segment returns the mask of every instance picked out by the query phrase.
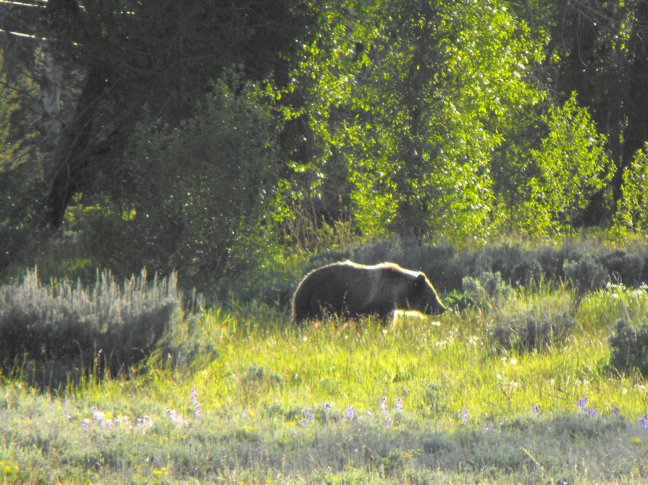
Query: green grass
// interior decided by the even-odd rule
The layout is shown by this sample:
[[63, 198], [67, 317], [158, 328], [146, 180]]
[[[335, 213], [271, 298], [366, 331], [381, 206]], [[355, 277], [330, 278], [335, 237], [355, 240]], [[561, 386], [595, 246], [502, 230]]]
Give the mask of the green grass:
[[[296, 328], [288, 322], [287, 316], [262, 306], [241, 307], [229, 312], [214, 308], [198, 316], [189, 316], [172, 332], [173, 345], [192, 355], [180, 363], [159, 351], [146, 364], [144, 372], [129, 379], [91, 380], [52, 394], [34, 391], [18, 379], [6, 379], [0, 390], [0, 475], [5, 483], [437, 483], [644, 483], [648, 478], [648, 432], [638, 422], [648, 410], [647, 381], [638, 374], [620, 376], [606, 367], [611, 354], [608, 341], [618, 318], [640, 323], [648, 311], [647, 291], [612, 288], [588, 295], [575, 311], [573, 294], [566, 288], [541, 287], [533, 291], [518, 291], [502, 302], [445, 315], [435, 321], [401, 316], [394, 327], [384, 329], [376, 322], [327, 322]], [[577, 324], [565, 342], [541, 352], [504, 352], [496, 350], [491, 338], [493, 328], [517, 313], [531, 311], [540, 315], [572, 311]], [[585, 395], [588, 409], [597, 409], [594, 418], [578, 408]], [[198, 397], [200, 418], [190, 398], [192, 388]], [[183, 424], [172, 420], [170, 411], [182, 416]], [[402, 411], [395, 409], [399, 398], [404, 402]], [[352, 405], [356, 418], [347, 417]]]

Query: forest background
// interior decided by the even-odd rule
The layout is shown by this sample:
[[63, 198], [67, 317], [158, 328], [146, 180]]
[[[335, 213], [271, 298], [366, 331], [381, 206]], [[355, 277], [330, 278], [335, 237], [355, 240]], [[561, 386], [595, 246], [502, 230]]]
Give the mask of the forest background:
[[94, 278], [96, 268], [110, 268], [118, 277], [139, 273], [142, 268], [165, 275], [177, 269], [181, 286], [215, 292], [259, 279], [293, 252], [331, 250], [347, 243], [396, 237], [421, 244], [479, 247], [506, 237], [540, 240], [593, 229], [613, 237], [642, 234], [648, 225], [644, 179], [648, 168], [648, 5], [642, 1], [365, 1], [302, 0], [223, 2], [109, 0], [92, 3], [58, 0], [1, 4], [0, 14], [2, 70], [0, 88], [0, 276], [5, 280], [38, 263], [43, 275]]

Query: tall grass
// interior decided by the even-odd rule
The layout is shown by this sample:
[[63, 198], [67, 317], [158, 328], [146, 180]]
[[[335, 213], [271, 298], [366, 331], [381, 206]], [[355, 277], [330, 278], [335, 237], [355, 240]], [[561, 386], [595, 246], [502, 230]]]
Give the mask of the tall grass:
[[[86, 386], [69, 387], [56, 397], [30, 389], [19, 379], [5, 379], [0, 395], [0, 475], [6, 482], [241, 483], [476, 483], [640, 483], [648, 478], [644, 463], [648, 453], [648, 392], [641, 374], [611, 372], [609, 338], [619, 317], [640, 320], [648, 307], [647, 292], [607, 286], [582, 298], [568, 285], [542, 284], [531, 290], [515, 289], [485, 304], [446, 314], [434, 321], [401, 314], [392, 328], [385, 328], [378, 322], [321, 322], [301, 327], [291, 325], [286, 314], [262, 304], [233, 306], [229, 311], [216, 307], [176, 322], [166, 336], [165, 346], [181, 351], [169, 354], [162, 345], [146, 359], [146, 372], [126, 378], [91, 379]], [[566, 313], [576, 322], [564, 339], [530, 350], [498, 348], [493, 340], [493, 328], [513, 321], [515, 316], [532, 314], [541, 320]]]

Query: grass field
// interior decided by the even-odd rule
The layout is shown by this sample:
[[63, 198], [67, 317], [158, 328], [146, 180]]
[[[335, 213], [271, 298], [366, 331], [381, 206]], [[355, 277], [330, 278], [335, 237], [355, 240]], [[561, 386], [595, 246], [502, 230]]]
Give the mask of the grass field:
[[[610, 339], [618, 319], [642, 323], [648, 309], [648, 292], [615, 286], [589, 294], [577, 305], [570, 289], [545, 285], [532, 291], [521, 290], [433, 320], [401, 314], [393, 327], [383, 328], [376, 322], [321, 322], [296, 329], [285, 314], [260, 305], [240, 306], [228, 311], [216, 308], [185, 317], [169, 338], [185, 348], [186, 361], [171, 363], [170, 357], [159, 351], [148, 360], [134, 378], [88, 379], [59, 392], [40, 392], [29, 387], [19, 378], [6, 378], [0, 390], [0, 476], [5, 483], [605, 483], [645, 483], [648, 479], [648, 391], [645, 379], [638, 373], [622, 375], [610, 368]], [[541, 323], [568, 313], [575, 324], [567, 333], [534, 351], [514, 345], [512, 350], [498, 349], [497, 328], [531, 314]]]

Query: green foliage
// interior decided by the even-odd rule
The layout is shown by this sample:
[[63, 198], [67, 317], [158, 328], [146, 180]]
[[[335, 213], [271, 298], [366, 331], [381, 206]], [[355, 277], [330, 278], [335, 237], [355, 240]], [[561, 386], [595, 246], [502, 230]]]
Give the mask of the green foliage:
[[[0, 49], [0, 241], [3, 248], [0, 252], [0, 277], [5, 269], [19, 259], [19, 254], [27, 248], [31, 248], [35, 235], [30, 231], [29, 222], [34, 218], [38, 195], [37, 190], [42, 182], [42, 171], [34, 152], [30, 154], [25, 147], [26, 140], [15, 133], [13, 120], [20, 108], [18, 90], [9, 85], [3, 68], [4, 58], [2, 49]], [[31, 94], [26, 86], [20, 86], [21, 91]]]
[[644, 324], [636, 328], [630, 325], [624, 320], [617, 321], [615, 333], [610, 338], [610, 344], [612, 351], [610, 365], [621, 373], [625, 373], [634, 371], [638, 371], [644, 376], [648, 376], [648, 325]]
[[18, 96], [14, 91], [7, 87], [7, 80], [3, 70], [4, 58], [2, 50], [0, 50], [0, 173], [13, 169], [17, 167], [24, 162], [24, 151], [20, 150], [19, 144], [12, 141], [10, 136], [11, 124], [11, 116], [19, 107], [17, 100]]
[[527, 232], [534, 234], [558, 233], [569, 231], [573, 224], [579, 220], [593, 195], [601, 191], [611, 179], [614, 172], [612, 164], [605, 152], [605, 137], [597, 133], [596, 129], [587, 110], [577, 105], [575, 93], [562, 107], [550, 107], [549, 112], [545, 119], [548, 129], [548, 134], [542, 141], [540, 148], [531, 150], [530, 154], [533, 158], [538, 174], [529, 180], [530, 195], [525, 209], [527, 213], [524, 223]]
[[[645, 55], [648, 39], [645, 34], [645, 5], [639, 1], [605, 1], [593, 3], [552, 1], [546, 2], [535, 0], [531, 2], [513, 2], [525, 18], [533, 19], [532, 23], [535, 29], [549, 32], [551, 39], [548, 50], [550, 62], [545, 67], [552, 71], [552, 86], [564, 99], [573, 91], [577, 92], [581, 104], [587, 107], [598, 130], [607, 137], [606, 149], [616, 168], [617, 173], [609, 187], [615, 202], [619, 201], [623, 185], [622, 173], [627, 168], [636, 152], [646, 141], [645, 114], [648, 110], [648, 97], [637, 95], [638, 75], [646, 69], [648, 60]], [[600, 199], [592, 201], [596, 212], [590, 215], [590, 221], [599, 224], [608, 224], [615, 208], [611, 205], [605, 206]]]
[[273, 230], [276, 226], [277, 188], [283, 166], [276, 152], [277, 123], [265, 98], [256, 86], [243, 83], [238, 75], [233, 75], [214, 84], [213, 92], [206, 96], [195, 117], [172, 130], [154, 121], [140, 127], [127, 151], [123, 165], [124, 183], [111, 197], [84, 197], [68, 218], [71, 227], [79, 231], [88, 256], [98, 267], [107, 266], [120, 275], [127, 275], [144, 266], [154, 271], [167, 272], [176, 267], [182, 282], [203, 288], [215, 289], [225, 276], [236, 276], [259, 263], [260, 259], [274, 250]]
[[592, 198], [599, 195], [610, 183], [615, 169], [605, 150], [606, 137], [598, 133], [587, 109], [578, 105], [575, 92], [562, 106], [551, 102], [533, 70], [543, 60], [548, 33], [531, 29], [501, 2], [423, 2], [414, 6], [407, 2], [371, 2], [342, 8], [333, 0], [320, 6], [320, 36], [304, 48], [304, 56], [291, 89], [308, 93], [309, 103], [290, 115], [305, 118], [319, 144], [311, 160], [319, 184], [332, 175], [331, 168], [341, 160], [352, 188], [340, 183], [340, 190], [349, 190], [356, 221], [363, 234], [374, 236], [395, 234], [437, 241], [483, 240], [509, 227], [531, 235], [569, 232], [574, 224], [580, 224]]
[[599, 264], [605, 268], [609, 277], [612, 282], [621, 282], [627, 286], [638, 286], [648, 280], [645, 273], [646, 267], [646, 256], [648, 256], [644, 251], [633, 251], [613, 250], [606, 254], [599, 254], [597, 257]]
[[[527, 236], [566, 234], [581, 226], [611, 220], [616, 203], [615, 227], [622, 233], [643, 232], [646, 221], [642, 188], [645, 169], [644, 100], [631, 96], [645, 69], [642, 11], [636, 2], [607, 2], [587, 8], [580, 3], [482, 1], [281, 1], [271, 7], [255, 0], [242, 6], [177, 2], [160, 9], [152, 2], [131, 3], [115, 0], [65, 14], [53, 7], [45, 24], [33, 23], [47, 30], [61, 75], [60, 133], [38, 118], [37, 100], [48, 94], [17, 80], [20, 63], [11, 64], [11, 80], [0, 79], [0, 236], [9, 248], [0, 254], [3, 277], [36, 260], [59, 262], [58, 253], [43, 243], [46, 225], [58, 227], [68, 204], [75, 205], [55, 242], [71, 242], [61, 270], [83, 274], [97, 267], [109, 267], [120, 277], [145, 267], [165, 275], [177, 269], [183, 285], [227, 293], [232, 287], [230, 278], [265, 270], [281, 243], [309, 251], [341, 250], [372, 237], [395, 236], [463, 248], [493, 240], [510, 231]], [[516, 286], [530, 284], [547, 272], [542, 260], [511, 251], [515, 264], [495, 254], [490, 262], [428, 263], [420, 250], [402, 253], [403, 260], [436, 272], [455, 289], [464, 277], [490, 270]], [[21, 151], [34, 126], [45, 128], [36, 143], [46, 161], [44, 176], [38, 151]], [[291, 285], [285, 280], [262, 291], [266, 301], [283, 301]], [[125, 47], [126, 39], [156, 53], [154, 57]], [[32, 69], [37, 80], [44, 69], [42, 49]], [[632, 263], [616, 259], [622, 271], [631, 273]], [[32, 257], [30, 262], [16, 256], [20, 249]], [[563, 277], [562, 259], [552, 277]], [[209, 62], [199, 53], [210, 52]]]
[[482, 238], [494, 231], [494, 197], [490, 167], [493, 150], [503, 142], [505, 128], [514, 126], [517, 113], [536, 104], [544, 96], [527, 76], [527, 67], [542, 57], [541, 47], [532, 43], [525, 24], [513, 19], [502, 3], [464, 2], [375, 2], [341, 6], [334, 0], [320, 6], [321, 36], [305, 48], [304, 59], [294, 77], [299, 83], [292, 87], [308, 92], [309, 97], [300, 114], [306, 118], [321, 145], [313, 164], [326, 176], [329, 157], [342, 158], [347, 166], [355, 217], [362, 232], [371, 235], [392, 233], [457, 241], [467, 237]]
[[130, 371], [133, 366], [148, 356], [159, 344], [161, 340], [178, 322], [181, 299], [176, 287], [176, 275], [161, 279], [155, 277], [152, 283], [148, 284], [146, 271], [127, 280], [120, 286], [109, 272], [98, 273], [95, 285], [89, 288], [63, 280], [43, 286], [35, 270], [26, 274], [20, 284], [0, 287], [0, 365], [4, 373], [18, 375], [39, 386], [55, 388], [68, 382], [93, 375], [100, 378], [107, 371], [113, 376]]
[[624, 170], [623, 175], [622, 196], [618, 202], [618, 206], [614, 218], [614, 225], [617, 230], [621, 232], [641, 232], [648, 228], [648, 212], [646, 208], [648, 204], [648, 198], [646, 195], [646, 187], [648, 184], [648, 141], [642, 149], [638, 150], [635, 154], [632, 163]]
[[473, 304], [481, 306], [497, 305], [500, 301], [510, 296], [512, 292], [512, 288], [507, 283], [503, 281], [500, 273], [483, 272], [478, 277], [464, 277], [462, 281], [462, 287], [463, 291], [468, 297]]

